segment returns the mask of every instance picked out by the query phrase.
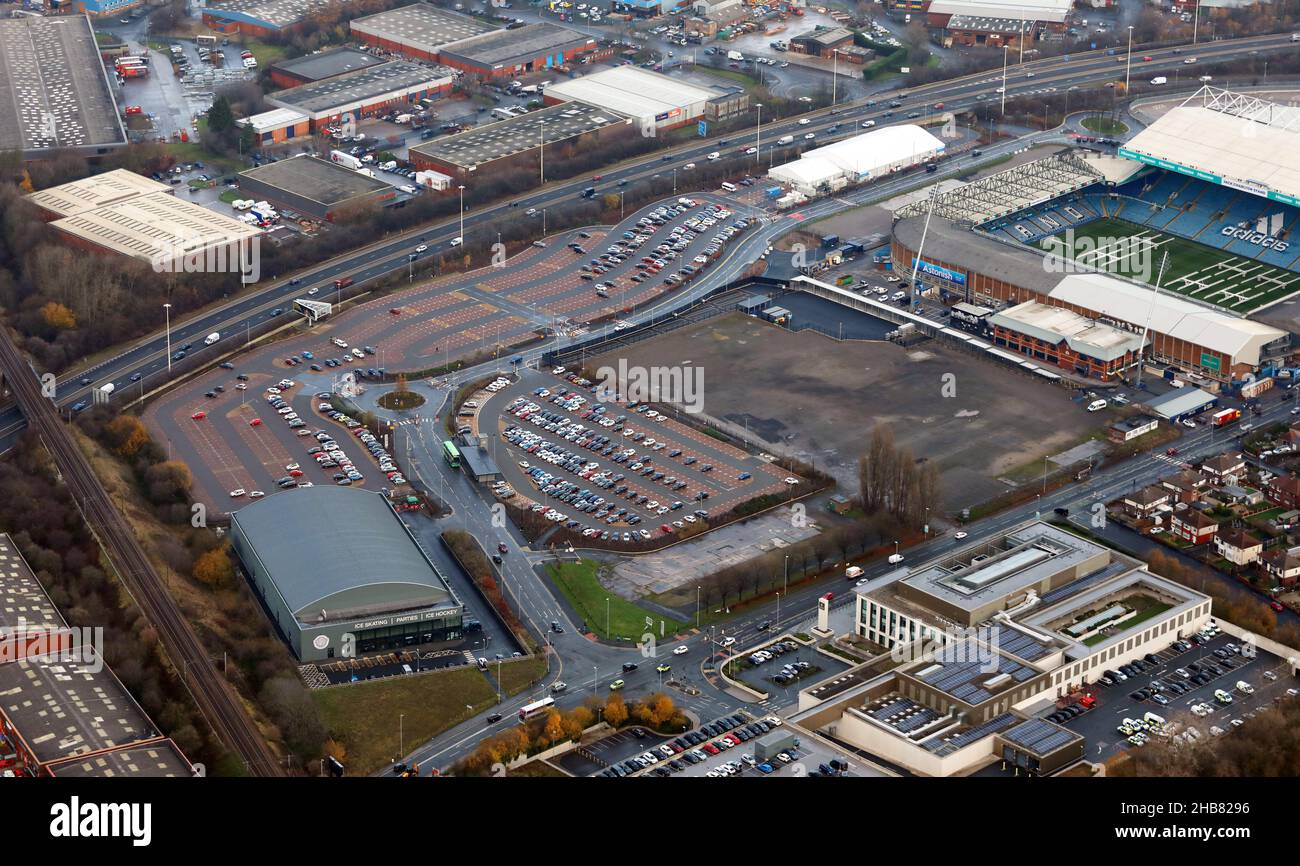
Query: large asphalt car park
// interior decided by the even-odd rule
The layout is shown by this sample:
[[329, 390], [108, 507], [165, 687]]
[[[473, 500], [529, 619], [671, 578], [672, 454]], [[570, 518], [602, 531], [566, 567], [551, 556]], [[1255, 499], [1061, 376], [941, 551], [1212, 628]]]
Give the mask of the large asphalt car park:
[[[1275, 698], [1287, 698], [1287, 689], [1295, 689], [1300, 682], [1290, 675], [1286, 662], [1259, 648], [1251, 658], [1241, 639], [1222, 633], [1182, 652], [1172, 646], [1154, 655], [1155, 664], [1142, 660], [1142, 669], [1113, 685], [1095, 684], [1090, 689], [1098, 701], [1092, 709], [1058, 723], [1086, 737], [1089, 758], [1101, 760], [1123, 749], [1141, 748], [1119, 730], [1125, 719], [1139, 720], [1151, 713], [1182, 726], [1193, 725], [1204, 738], [1214, 725], [1229, 733], [1236, 719], [1244, 720], [1272, 705]], [[1145, 692], [1150, 695], [1153, 682], [1161, 685], [1159, 692], [1169, 703], [1161, 703], [1149, 697], [1137, 697]], [[1218, 690], [1230, 694], [1231, 703], [1223, 703], [1214, 697]], [[1212, 712], [1202, 716], [1191, 708], [1207, 704]], [[1239, 681], [1248, 683], [1253, 693], [1236, 688]], [[1203, 672], [1209, 677], [1198, 683], [1191, 679]], [[1180, 733], [1178, 725], [1171, 733]], [[1235, 652], [1226, 647], [1236, 645]]]
[[[283, 397], [303, 420], [317, 411], [315, 394], [331, 390], [333, 377], [352, 369], [365, 380], [380, 370], [417, 370], [527, 340], [558, 320], [569, 320], [576, 328], [589, 319], [613, 313], [614, 298], [597, 296], [593, 281], [577, 280], [578, 268], [587, 260], [555, 241], [544, 247], [528, 247], [503, 265], [438, 279], [398, 295], [377, 299], [238, 357], [232, 369], [213, 368], [151, 403], [144, 420], [175, 456], [191, 466], [197, 499], [222, 512], [232, 506], [231, 490], [273, 492], [289, 463], [304, 463], [300, 436], [275, 421], [280, 415], [263, 403], [264, 389], [288, 375], [299, 384]], [[631, 259], [600, 278], [628, 288], [618, 302], [638, 303], [672, 290], [660, 280], [630, 283], [635, 267]], [[601, 252], [612, 245], [604, 232], [594, 229], [562, 235]], [[618, 239], [659, 207], [677, 206], [676, 199], [638, 211], [608, 234]], [[664, 236], [706, 208], [702, 197], [697, 206], [669, 218], [650, 238]], [[699, 256], [730, 219], [705, 230], [679, 256]], [[333, 301], [333, 286], [303, 287], [301, 297]], [[175, 355], [205, 347], [173, 346]], [[333, 482], [332, 474], [309, 480]], [[231, 333], [216, 344], [240, 339]], [[337, 338], [348, 344], [346, 349], [331, 342]]]
[[506, 481], [520, 498], [565, 516], [560, 522], [577, 531], [597, 530], [610, 533], [605, 541], [640, 542], [676, 532], [709, 516], [723, 514], [743, 501], [805, 482], [779, 467], [711, 437], [677, 420], [662, 406], [601, 401], [596, 382], [583, 385], [575, 375], [525, 374], [515, 383], [492, 396], [482, 411], [499, 418], [496, 431], [510, 457], [498, 461]]
[[733, 678], [767, 692], [776, 706], [796, 703], [798, 691], [817, 681], [829, 678], [849, 667], [847, 663], [837, 661], [789, 638], [785, 638], [756, 646], [734, 656], [746, 666], [732, 674]]

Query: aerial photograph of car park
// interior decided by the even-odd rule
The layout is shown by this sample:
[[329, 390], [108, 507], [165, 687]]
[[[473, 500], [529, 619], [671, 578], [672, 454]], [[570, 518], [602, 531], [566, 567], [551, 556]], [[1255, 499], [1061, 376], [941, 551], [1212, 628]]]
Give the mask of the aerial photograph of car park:
[[[125, 836], [149, 846], [148, 812], [114, 824], [106, 795], [190, 810], [157, 829], [210, 828], [219, 811], [154, 789], [159, 778], [400, 779], [546, 778], [596, 805], [596, 779], [963, 778], [1030, 806], [1029, 779], [1062, 776], [1104, 791], [1103, 835], [1217, 840], [1282, 826], [1238, 785], [1300, 775], [1300, 163], [1300, 6], [1285, 0], [830, 0], [208, 0], [0, 1], [0, 704], [0, 777], [132, 778], [136, 795], [48, 785], [36, 805], [54, 837]], [[1153, 779], [1208, 780], [1128, 803]], [[281, 807], [278, 784], [258, 781], [252, 795]], [[329, 808], [325, 791], [287, 808]]]

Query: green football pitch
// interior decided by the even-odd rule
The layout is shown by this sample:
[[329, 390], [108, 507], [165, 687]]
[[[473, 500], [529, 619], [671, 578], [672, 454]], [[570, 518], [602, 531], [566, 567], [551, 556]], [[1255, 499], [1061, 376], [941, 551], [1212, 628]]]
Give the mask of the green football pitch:
[[1100, 270], [1154, 284], [1164, 255], [1168, 253], [1168, 261], [1160, 285], [1161, 290], [1179, 294], [1243, 315], [1300, 291], [1300, 274], [1129, 222], [1102, 218], [1041, 241], [1043, 248], [1053, 250], [1052, 244], [1058, 241], [1060, 254]]

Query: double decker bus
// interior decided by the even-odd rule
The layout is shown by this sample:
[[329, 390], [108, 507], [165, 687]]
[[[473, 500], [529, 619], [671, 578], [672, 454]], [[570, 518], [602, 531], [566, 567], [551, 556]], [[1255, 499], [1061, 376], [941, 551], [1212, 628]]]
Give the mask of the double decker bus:
[[538, 701], [526, 705], [519, 710], [519, 717], [521, 722], [525, 722], [544, 714], [556, 704], [551, 697], [546, 697]]
[[449, 466], [455, 469], [460, 467], [460, 452], [453, 442], [449, 441], [443, 441], [443, 456]]

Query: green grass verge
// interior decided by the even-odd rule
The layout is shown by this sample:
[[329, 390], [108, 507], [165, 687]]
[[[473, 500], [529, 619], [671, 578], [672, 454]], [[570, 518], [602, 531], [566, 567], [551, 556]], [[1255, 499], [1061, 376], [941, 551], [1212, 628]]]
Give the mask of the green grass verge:
[[623, 639], [638, 641], [647, 630], [646, 620], [649, 616], [653, 622], [651, 629], [655, 635], [659, 635], [659, 623], [663, 619], [665, 635], [673, 634], [684, 628], [684, 623], [655, 615], [604, 588], [596, 577], [601, 563], [590, 560], [580, 560], [576, 562], [551, 563], [547, 565], [547, 570], [557, 586], [590, 630], [607, 639]]
[[[529, 688], [532, 683], [546, 674], [548, 669], [547, 660], [542, 656], [501, 665], [500, 683], [504, 693], [510, 695], [516, 694]], [[491, 665], [491, 672], [495, 675], [496, 667]]]
[[[388, 765], [403, 747], [409, 749], [444, 731], [473, 714], [496, 704], [496, 693], [481, 672], [473, 667], [454, 671], [408, 676], [314, 690], [310, 693], [318, 706], [330, 736], [344, 745], [349, 775], [367, 775]], [[399, 724], [405, 737], [399, 739]]]
[[1127, 125], [1121, 121], [1116, 120], [1100, 115], [1093, 115], [1085, 118], [1080, 122], [1083, 127], [1093, 132], [1106, 136], [1127, 134], [1128, 130]]

